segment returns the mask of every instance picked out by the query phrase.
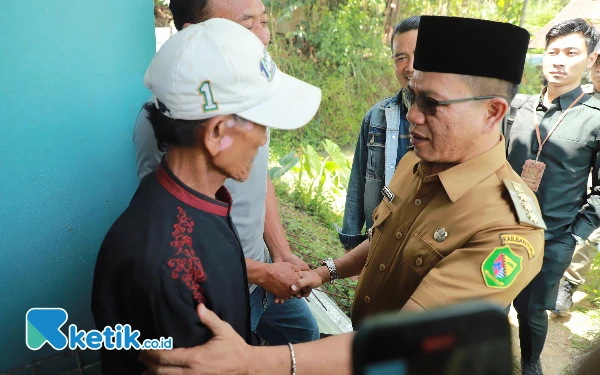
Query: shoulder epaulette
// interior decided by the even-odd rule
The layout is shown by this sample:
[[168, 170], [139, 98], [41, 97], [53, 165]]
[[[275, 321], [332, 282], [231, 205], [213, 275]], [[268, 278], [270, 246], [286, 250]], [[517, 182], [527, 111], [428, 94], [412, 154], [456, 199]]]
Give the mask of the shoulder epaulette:
[[598, 93], [594, 93], [596, 94], [589, 94], [588, 99], [584, 101], [581, 103], [588, 107], [593, 108], [597, 110], [600, 110], [600, 99], [597, 98]]
[[511, 201], [517, 214], [518, 221], [522, 224], [546, 230], [547, 228], [544, 222], [541, 214], [535, 202], [523, 186], [522, 184], [517, 182], [506, 179], [502, 180], [510, 195]]

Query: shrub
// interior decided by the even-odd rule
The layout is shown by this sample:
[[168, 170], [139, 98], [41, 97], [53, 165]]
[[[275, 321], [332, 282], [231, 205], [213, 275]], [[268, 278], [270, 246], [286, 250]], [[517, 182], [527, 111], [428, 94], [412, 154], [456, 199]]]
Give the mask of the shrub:
[[[372, 106], [385, 97], [397, 92], [399, 85], [393, 73], [390, 47], [382, 41], [384, 1], [378, 0], [366, 2], [359, 0], [350, 0], [345, 3], [329, 1], [327, 6], [296, 1], [264, 2], [273, 13], [273, 37], [269, 50], [281, 70], [321, 88], [323, 96], [319, 111], [311, 122], [298, 131], [272, 131], [272, 151], [280, 156], [305, 143], [322, 150], [321, 140], [328, 138], [343, 147], [355, 143], [363, 117]], [[277, 25], [292, 18], [297, 20], [291, 31], [284, 33], [278, 32]]]
[[[341, 217], [332, 208], [334, 199], [343, 197], [347, 188], [351, 166], [338, 145], [327, 139], [321, 143], [329, 156], [321, 157], [311, 145], [302, 145], [302, 153], [298, 157], [294, 151], [279, 159], [279, 165], [268, 170], [272, 180], [277, 183], [279, 193], [285, 192], [295, 207], [303, 209], [318, 217], [325, 224], [337, 223]], [[287, 173], [288, 175], [287, 184], [280, 179]]]

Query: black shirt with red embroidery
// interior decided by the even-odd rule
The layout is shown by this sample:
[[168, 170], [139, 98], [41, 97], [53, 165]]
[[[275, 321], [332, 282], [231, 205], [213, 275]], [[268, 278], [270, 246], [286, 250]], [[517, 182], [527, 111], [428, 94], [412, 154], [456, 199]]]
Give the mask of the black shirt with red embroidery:
[[[230, 217], [231, 198], [224, 186], [217, 192], [215, 200], [201, 194], [184, 185], [170, 170], [163, 159], [156, 172], [146, 177], [142, 182], [127, 208], [109, 230], [100, 248], [95, 267], [92, 295], [92, 310], [97, 329], [102, 331], [106, 325], [114, 328], [117, 324], [129, 324], [133, 330], [140, 330], [140, 340], [173, 337], [173, 347], [191, 347], [203, 344], [212, 337], [212, 332], [200, 322], [196, 310], [198, 304], [203, 303], [225, 321], [250, 344], [252, 340], [250, 328], [250, 313], [245, 260], [238, 236]], [[137, 359], [137, 352], [133, 350], [103, 350], [101, 354], [102, 370], [103, 374], [141, 374], [143, 366]]]

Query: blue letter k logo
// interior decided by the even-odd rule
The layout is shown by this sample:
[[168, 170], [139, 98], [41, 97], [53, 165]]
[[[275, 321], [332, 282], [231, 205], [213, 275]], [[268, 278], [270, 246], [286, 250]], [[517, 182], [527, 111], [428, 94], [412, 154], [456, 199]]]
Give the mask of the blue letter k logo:
[[68, 345], [68, 338], [59, 330], [66, 322], [68, 318], [68, 314], [64, 309], [58, 308], [31, 308], [26, 315], [26, 344], [29, 349], [34, 350], [38, 350], [47, 342], [56, 350], [62, 350]]

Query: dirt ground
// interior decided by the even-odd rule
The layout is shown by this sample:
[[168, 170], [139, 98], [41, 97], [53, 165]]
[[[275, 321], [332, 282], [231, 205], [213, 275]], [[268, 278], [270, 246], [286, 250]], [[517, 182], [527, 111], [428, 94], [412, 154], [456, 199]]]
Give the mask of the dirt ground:
[[[549, 330], [542, 357], [543, 371], [545, 375], [568, 375], [572, 373], [579, 359], [595, 345], [600, 331], [598, 324], [599, 308], [585, 300], [586, 294], [577, 290], [574, 296], [574, 306], [570, 315], [565, 317], [559, 317], [549, 312]], [[511, 309], [509, 316], [512, 328], [513, 348], [515, 367], [515, 375], [520, 373], [520, 349], [518, 335], [518, 324], [515, 310]]]

